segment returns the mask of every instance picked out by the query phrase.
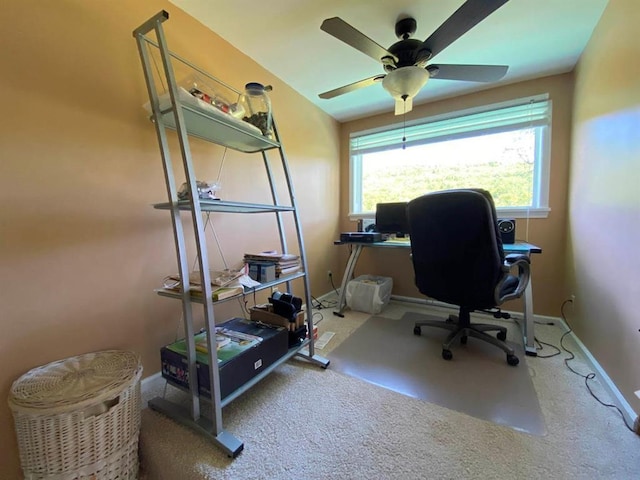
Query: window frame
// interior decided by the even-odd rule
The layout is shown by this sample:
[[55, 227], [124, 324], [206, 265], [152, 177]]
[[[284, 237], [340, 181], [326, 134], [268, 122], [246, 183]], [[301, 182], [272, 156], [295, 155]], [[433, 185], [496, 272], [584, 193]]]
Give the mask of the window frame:
[[[362, 155], [370, 152], [401, 148], [403, 142], [384, 140], [385, 135], [390, 134], [395, 138], [403, 138], [403, 129], [410, 132], [412, 128], [420, 132], [422, 127], [436, 123], [445, 124], [459, 120], [463, 122], [465, 118], [481, 118], [485, 115], [516, 107], [512, 110], [522, 110], [534, 105], [544, 110], [544, 114], [535, 120], [534, 126], [542, 130], [536, 136], [536, 157], [534, 165], [533, 205], [518, 207], [496, 207], [497, 213], [500, 218], [547, 218], [550, 211], [549, 202], [549, 191], [551, 159], [552, 102], [547, 94], [523, 98], [422, 118], [405, 125], [395, 124], [351, 133], [349, 139], [349, 217], [351, 221], [374, 218], [375, 212], [362, 211]], [[407, 134], [407, 146], [439, 142], [460, 138], [467, 138], [489, 133], [497, 133], [501, 131], [511, 131], [523, 128], [523, 120], [508, 123], [471, 128], [467, 130], [459, 129], [450, 134], [427, 136], [414, 142]], [[372, 147], [364, 148], [364, 152], [353, 153], [354, 142], [367, 137], [372, 138], [381, 137], [382, 139], [378, 146], [371, 142]]]

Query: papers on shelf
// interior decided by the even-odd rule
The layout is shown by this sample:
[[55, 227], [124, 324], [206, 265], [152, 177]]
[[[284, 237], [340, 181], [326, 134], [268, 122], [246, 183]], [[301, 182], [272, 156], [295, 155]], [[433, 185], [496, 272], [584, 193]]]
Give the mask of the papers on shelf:
[[[248, 283], [243, 269], [237, 270], [210, 271], [210, 281], [212, 288], [212, 300], [217, 301], [237, 295], [243, 294], [245, 283]], [[195, 270], [189, 273], [189, 286], [191, 294], [197, 297], [202, 297], [203, 288], [202, 290], [200, 271]], [[172, 275], [165, 278], [163, 285], [164, 289], [176, 292], [181, 292], [181, 281], [179, 275]]]
[[[211, 286], [222, 287], [227, 286], [244, 275], [245, 273], [244, 269], [232, 270], [228, 269], [220, 271], [209, 270]], [[179, 274], [167, 276], [164, 283], [164, 287], [170, 289], [175, 288], [179, 288], [180, 284], [180, 278]], [[195, 270], [189, 273], [189, 282], [190, 286], [201, 287], [201, 276], [200, 271]]]
[[275, 265], [276, 277], [280, 277], [282, 275], [288, 275], [300, 270], [301, 266], [300, 256], [295, 254], [281, 253], [271, 250], [273, 251], [265, 251], [257, 253], [245, 253], [244, 260], [247, 264], [256, 263], [270, 263]]

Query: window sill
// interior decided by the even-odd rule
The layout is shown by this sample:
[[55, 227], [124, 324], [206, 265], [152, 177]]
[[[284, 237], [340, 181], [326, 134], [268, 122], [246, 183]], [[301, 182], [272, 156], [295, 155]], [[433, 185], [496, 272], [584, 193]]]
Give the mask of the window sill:
[[550, 211], [550, 207], [525, 208], [527, 207], [514, 207], [510, 208], [506, 207], [496, 208], [496, 213], [499, 218], [512, 218], [516, 219], [523, 218], [521, 219], [534, 218], [547, 218]]

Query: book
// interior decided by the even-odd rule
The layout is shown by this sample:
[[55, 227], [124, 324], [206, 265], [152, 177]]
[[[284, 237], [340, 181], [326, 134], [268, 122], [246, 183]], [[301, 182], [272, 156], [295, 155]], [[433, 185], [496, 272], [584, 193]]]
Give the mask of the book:
[[231, 285], [223, 287], [216, 289], [212, 292], [212, 301], [219, 301], [233, 296], [240, 295], [244, 293], [244, 286], [237, 284], [239, 285]]
[[300, 258], [298, 255], [290, 254], [282, 254], [275, 251], [263, 251], [265, 252], [253, 253], [245, 253], [244, 257], [245, 261], [249, 260], [278, 262], [296, 261]]
[[[221, 287], [227, 286], [245, 274], [244, 268], [237, 270], [227, 269], [219, 271], [211, 270], [209, 271], [210, 277], [210, 282], [212, 286]], [[181, 279], [178, 273], [165, 278], [165, 288], [179, 289]], [[201, 280], [200, 271], [195, 270], [189, 273], [189, 282], [190, 286], [201, 286]]]
[[279, 269], [278, 273], [281, 275], [287, 275], [292, 274], [300, 270], [301, 269], [301, 265], [297, 265], [293, 266]]
[[[260, 344], [264, 340], [260, 337], [222, 327], [216, 327], [216, 342], [218, 345], [218, 337], [223, 337], [227, 340], [221, 340], [222, 345], [217, 350], [217, 360], [219, 366], [223, 365], [243, 352]], [[201, 363], [209, 365], [207, 341], [207, 335], [206, 331], [195, 335], [194, 339], [196, 344], [196, 360]], [[185, 339], [181, 339], [167, 346], [166, 348], [182, 355], [186, 355], [186, 343]]]
[[[244, 274], [242, 272], [237, 276], [233, 273], [234, 278], [230, 280], [221, 276], [216, 277], [216, 283], [213, 282], [214, 277], [212, 275], [212, 301], [219, 301], [236, 295], [240, 295], [244, 294], [244, 287], [239, 281]], [[191, 272], [189, 286], [191, 295], [197, 298], [201, 298], [203, 290], [200, 282], [199, 271]], [[164, 289], [173, 292], [181, 292], [181, 286], [180, 277], [176, 275], [165, 277], [164, 285]], [[224, 283], [224, 285], [218, 285], [217, 283]]]
[[[203, 336], [196, 336], [195, 341], [195, 347], [198, 352], [207, 353], [208, 350], [206, 334]], [[222, 335], [216, 335], [216, 342], [217, 350], [229, 344], [231, 340], [228, 336]]]
[[299, 255], [284, 253], [279, 253], [276, 251], [264, 251], [266, 252], [254, 253], [245, 253], [244, 260], [248, 265], [255, 265], [261, 263], [275, 263], [275, 276], [279, 278], [282, 274], [286, 275], [298, 271], [301, 267], [301, 261]]

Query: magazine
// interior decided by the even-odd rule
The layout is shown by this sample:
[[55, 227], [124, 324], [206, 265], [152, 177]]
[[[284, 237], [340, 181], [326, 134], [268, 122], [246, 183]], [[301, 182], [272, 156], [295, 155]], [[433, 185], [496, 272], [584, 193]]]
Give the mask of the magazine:
[[[237, 295], [244, 294], [244, 287], [240, 282], [245, 275], [243, 269], [239, 270], [210, 271], [212, 291], [212, 301], [218, 301]], [[192, 296], [202, 298], [202, 291], [201, 280], [199, 271], [192, 271], [189, 276], [189, 286]], [[167, 290], [177, 292], [181, 292], [181, 283], [179, 275], [172, 275], [164, 278], [163, 287]]]
[[[245, 274], [244, 267], [243, 269], [235, 270], [227, 269], [220, 271], [209, 270], [211, 286], [223, 287], [233, 282]], [[169, 288], [180, 289], [180, 276], [178, 274], [168, 276], [165, 280], [165, 288]], [[195, 270], [189, 273], [189, 282], [191, 286], [201, 286], [201, 278], [200, 271]]]
[[[258, 345], [263, 339], [260, 337], [232, 330], [222, 327], [216, 327], [216, 345], [222, 345], [217, 348], [217, 357], [219, 366], [223, 365], [243, 352]], [[196, 346], [196, 360], [201, 363], [208, 365], [209, 361], [207, 342], [207, 331], [196, 334], [194, 338]], [[168, 349], [185, 356], [187, 351], [185, 338], [167, 346]]]

